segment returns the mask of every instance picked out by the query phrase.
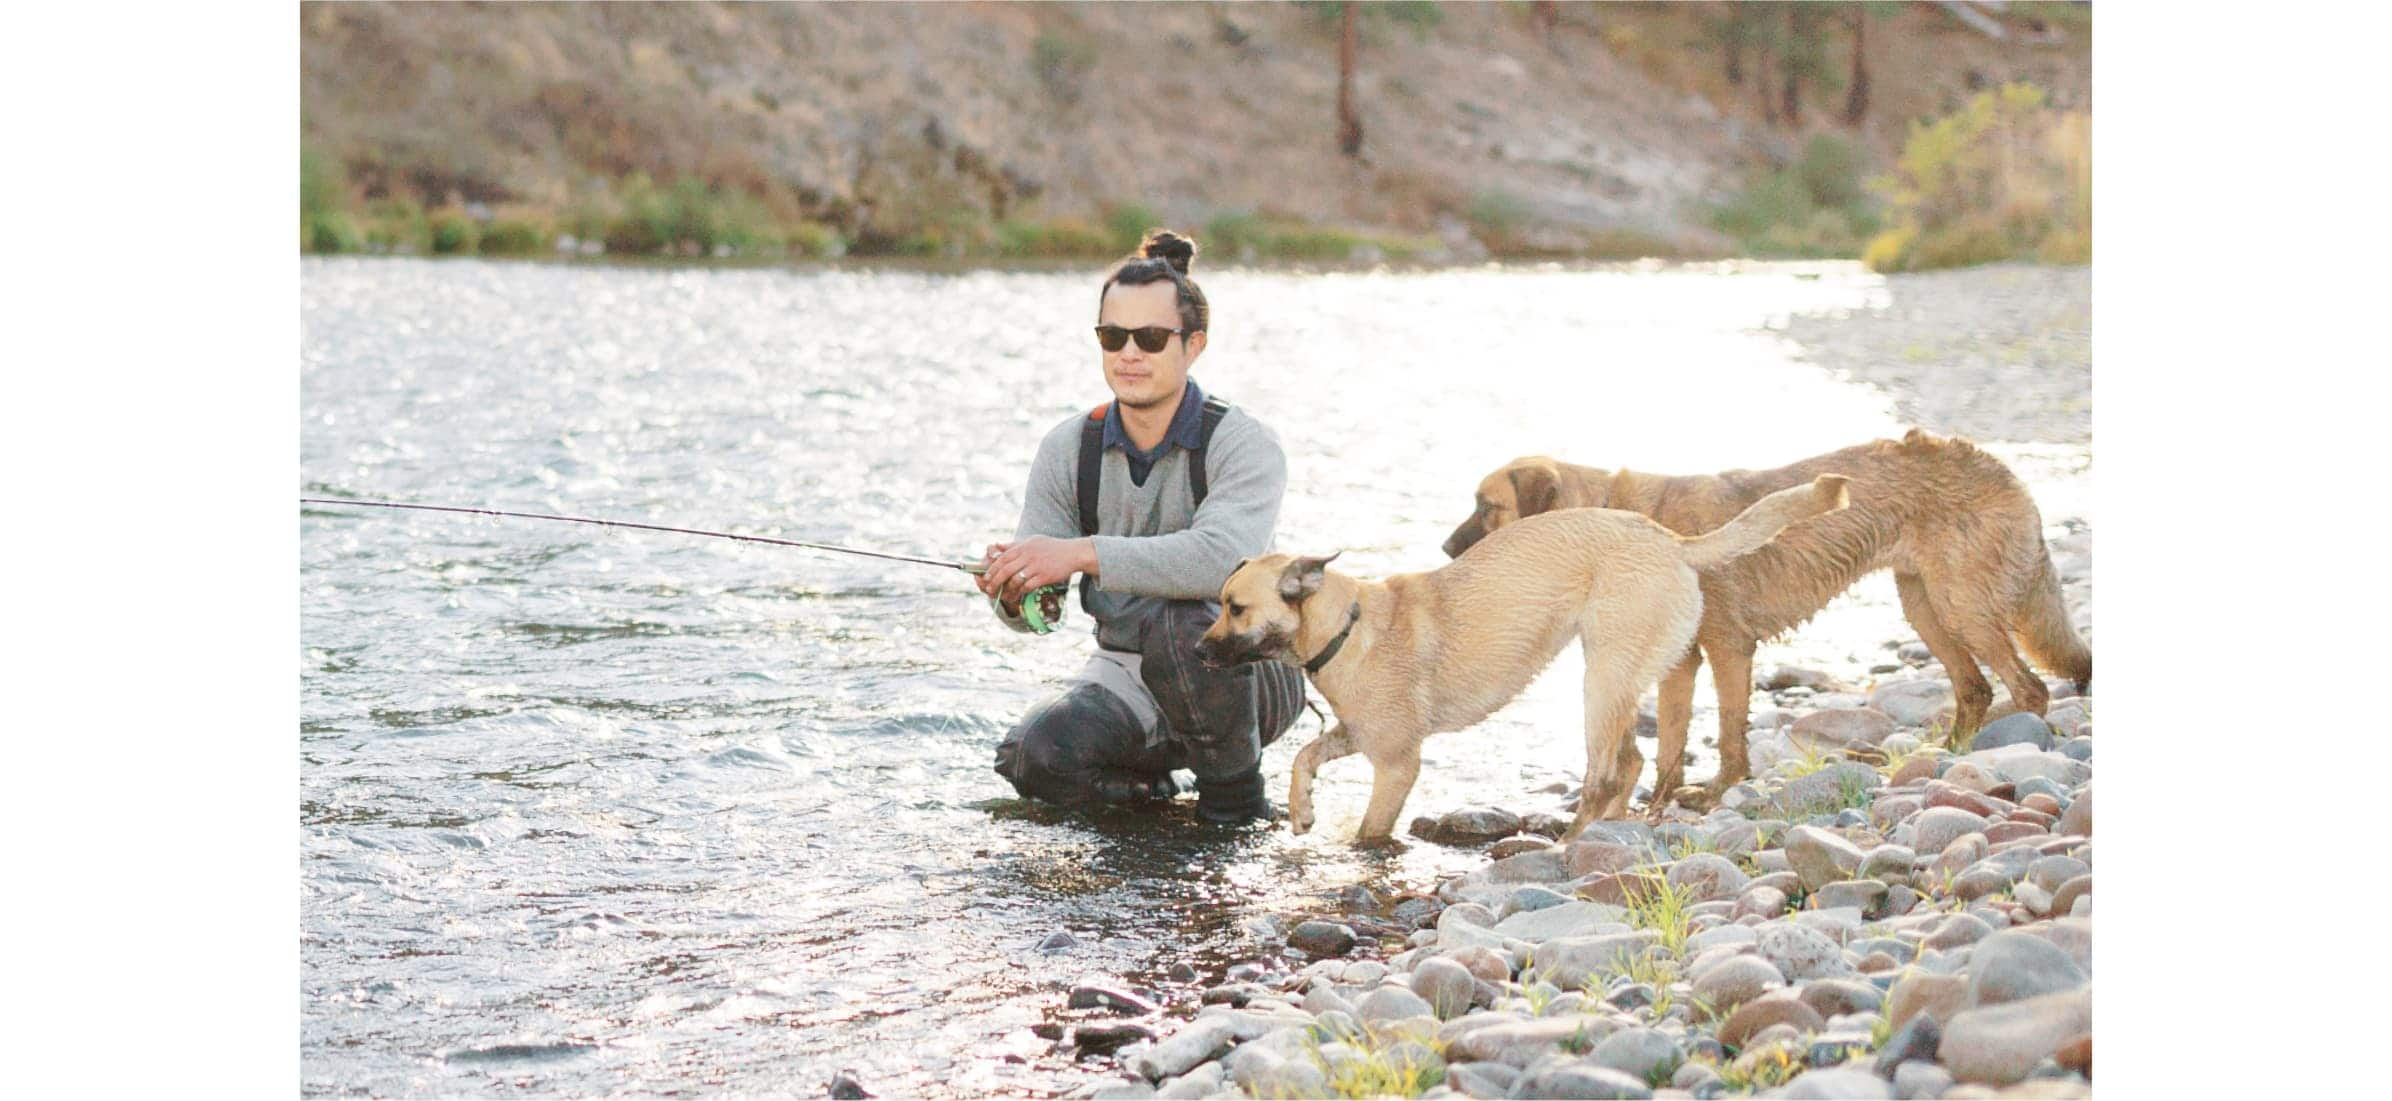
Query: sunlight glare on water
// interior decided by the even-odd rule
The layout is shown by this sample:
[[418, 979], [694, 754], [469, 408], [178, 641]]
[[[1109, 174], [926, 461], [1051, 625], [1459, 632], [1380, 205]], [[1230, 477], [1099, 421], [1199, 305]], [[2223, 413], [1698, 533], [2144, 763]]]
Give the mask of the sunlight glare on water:
[[[1060, 1015], [1065, 986], [1095, 973], [1185, 1002], [1229, 964], [1273, 949], [1247, 926], [1262, 915], [1326, 912], [1338, 888], [1422, 889], [1478, 855], [1419, 843], [1395, 854], [1350, 849], [1370, 773], [1358, 757], [1323, 769], [1316, 831], [1222, 839], [1193, 828], [1185, 803], [1156, 818], [1078, 818], [1015, 801], [989, 760], [1009, 724], [1092, 646], [1076, 608], [1065, 632], [1037, 640], [1003, 631], [960, 573], [682, 536], [525, 521], [310, 507], [301, 511], [302, 1059], [307, 1092], [421, 1095], [731, 1090], [814, 1093], [842, 1066], [885, 1094], [1049, 1094], [1109, 1074], [1028, 1032]], [[302, 266], [301, 491], [719, 528], [962, 559], [1012, 532], [1030, 454], [1047, 428], [1104, 398], [1091, 324], [1100, 271], [731, 270], [311, 258]], [[1315, 274], [1198, 268], [1216, 314], [1196, 378], [1276, 429], [1291, 462], [1279, 549], [1327, 553], [1361, 577], [1432, 568], [1484, 472], [1522, 453], [1672, 474], [1772, 465], [1902, 430], [1882, 393], [1831, 378], [1770, 329], [1791, 314], [1860, 310], [1885, 300], [1881, 281], [1847, 264]], [[1481, 802], [1535, 810], [1583, 766], [1574, 650], [1517, 702], [1476, 729], [1432, 740], [1407, 816]], [[1883, 577], [1869, 579], [1761, 661], [1803, 663], [1859, 681], [1886, 641], [1910, 637]], [[2084, 448], [2000, 448], [2044, 500], [2046, 523], [2086, 513]], [[1310, 717], [1265, 759], [1276, 797]], [[1698, 754], [1714, 721], [1707, 679], [1697, 692]], [[1034, 948], [1059, 928], [1082, 943], [1060, 954]], [[1203, 972], [1192, 985], [1165, 976], [1182, 960]]]

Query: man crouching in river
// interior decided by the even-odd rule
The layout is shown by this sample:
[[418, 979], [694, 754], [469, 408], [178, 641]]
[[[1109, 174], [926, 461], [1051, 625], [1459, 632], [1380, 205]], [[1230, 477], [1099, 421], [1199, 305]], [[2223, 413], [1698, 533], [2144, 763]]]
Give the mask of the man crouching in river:
[[1231, 825], [1274, 817], [1260, 770], [1260, 750], [1291, 726], [1305, 699], [1301, 670], [1269, 661], [1214, 670], [1196, 659], [1196, 644], [1217, 615], [1216, 596], [1238, 562], [1268, 551], [1286, 482], [1285, 457], [1273, 432], [1245, 412], [1207, 398], [1187, 373], [1206, 345], [1209, 311], [1203, 293], [1186, 274], [1196, 252], [1193, 241], [1159, 229], [1110, 273], [1101, 291], [1097, 330], [1104, 378], [1116, 401], [1056, 426], [1038, 448], [1014, 542], [989, 546], [979, 584], [1008, 625], [1027, 631], [1019, 606], [1025, 592], [1081, 575], [1081, 605], [1095, 621], [1099, 650], [1062, 690], [1024, 716], [997, 748], [996, 768], [1023, 796], [1067, 804], [1122, 803], [1176, 795], [1173, 768], [1195, 773], [1200, 818]]

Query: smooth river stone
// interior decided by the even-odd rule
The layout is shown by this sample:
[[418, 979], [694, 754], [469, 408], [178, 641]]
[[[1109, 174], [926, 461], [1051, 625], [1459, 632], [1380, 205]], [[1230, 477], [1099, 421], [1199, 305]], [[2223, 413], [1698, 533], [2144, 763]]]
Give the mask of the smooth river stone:
[[1937, 1059], [1960, 1081], [2005, 1086], [2025, 1078], [2042, 1060], [2054, 1056], [2064, 1045], [2092, 1031], [2091, 990], [2081, 989], [1964, 1011], [1945, 1023]]

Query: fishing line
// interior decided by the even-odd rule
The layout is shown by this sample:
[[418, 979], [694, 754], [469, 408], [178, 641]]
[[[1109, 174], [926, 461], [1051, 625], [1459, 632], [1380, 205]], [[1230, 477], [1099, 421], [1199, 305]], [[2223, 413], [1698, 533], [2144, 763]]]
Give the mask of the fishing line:
[[[831, 544], [621, 520], [363, 499], [299, 497], [300, 504], [385, 508], [578, 523], [603, 527], [657, 531], [837, 553], [953, 569], [976, 576], [985, 573], [986, 566], [978, 562], [960, 562]], [[1022, 616], [1036, 634], [1049, 633], [1062, 617], [1064, 584], [1059, 583], [1035, 589], [1022, 603]]]

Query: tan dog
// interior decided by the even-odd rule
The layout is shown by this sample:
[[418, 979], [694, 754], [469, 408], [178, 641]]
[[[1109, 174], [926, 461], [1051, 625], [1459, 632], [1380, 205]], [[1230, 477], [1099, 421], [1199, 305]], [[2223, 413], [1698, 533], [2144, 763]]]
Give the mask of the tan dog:
[[1767, 496], [1712, 534], [1680, 537], [1641, 515], [1604, 509], [1570, 510], [1513, 523], [1485, 538], [1476, 551], [1437, 570], [1369, 582], [1325, 570], [1331, 558], [1275, 554], [1243, 562], [1222, 587], [1222, 614], [1199, 643], [1199, 656], [1216, 664], [1269, 659], [1302, 662], [1338, 718], [1335, 726], [1299, 752], [1292, 771], [1288, 815], [1297, 834], [1312, 825], [1311, 786], [1319, 765], [1359, 751], [1374, 768], [1373, 792], [1356, 840], [1387, 840], [1419, 769], [1421, 744], [1429, 734], [1468, 728], [1513, 699], [1575, 637], [1584, 648], [1586, 779], [1571, 837], [1599, 814], [1623, 814], [1642, 759], [1629, 736], [1639, 695], [1686, 652], [1704, 612], [1698, 572], [1753, 552], [1791, 523], [1845, 507], [1844, 478], [1824, 474], [1810, 484]]
[[1727, 522], [1753, 501], [1829, 470], [1850, 476], [1854, 507], [1802, 527], [1757, 552], [1703, 573], [1704, 611], [1694, 651], [1686, 652], [1661, 681], [1657, 801], [1681, 782], [1695, 673], [1705, 658], [1711, 661], [1718, 694], [1720, 771], [1709, 790], [1714, 795], [1749, 775], [1745, 732], [1756, 642], [1792, 630], [1866, 573], [1892, 568], [1906, 617], [1952, 678], [1956, 702], [1952, 740], [1956, 745], [1982, 725], [1993, 694], [1976, 662], [1989, 664], [2019, 707], [2041, 714], [2048, 703], [2048, 688], [2021, 663], [2013, 639], [2042, 665], [2090, 689], [2091, 654], [2070, 623], [2044, 542], [2040, 515], [2028, 492], [2007, 467], [1969, 442], [1913, 430], [1900, 441], [1879, 440], [1771, 470], [1683, 476], [1614, 472], [1536, 457], [1516, 459], [1481, 481], [1476, 510], [1444, 544], [1447, 553], [1468, 562], [1466, 551], [1519, 520], [1552, 510], [1594, 507], [1635, 511], [1679, 533], [1700, 534]]

